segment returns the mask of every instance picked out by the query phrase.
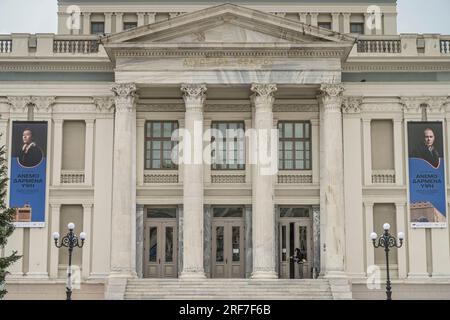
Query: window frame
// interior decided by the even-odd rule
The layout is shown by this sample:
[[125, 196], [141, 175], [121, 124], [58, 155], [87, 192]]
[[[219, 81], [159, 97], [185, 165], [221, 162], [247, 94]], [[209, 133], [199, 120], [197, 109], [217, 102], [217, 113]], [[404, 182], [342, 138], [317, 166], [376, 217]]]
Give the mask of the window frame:
[[[123, 30], [126, 31], [137, 27], [137, 22], [135, 21], [130, 21], [128, 22], [123, 22]], [[131, 25], [132, 23], [133, 27], [129, 28], [126, 28], [126, 25]]]
[[[318, 27], [323, 28], [329, 30], [333, 29], [332, 28], [332, 23], [330, 22], [318, 22]], [[328, 26], [326, 27], [322, 26], [324, 25]]]
[[[312, 171], [312, 130], [311, 121], [307, 120], [285, 120], [283, 121], [278, 121], [279, 139], [278, 144], [279, 142], [278, 171]], [[303, 154], [304, 169], [296, 168], [296, 152], [295, 143], [297, 142], [309, 142], [309, 148], [308, 152], [304, 147]], [[292, 142], [292, 158], [288, 159], [285, 159], [285, 151], [286, 151], [284, 142]], [[285, 138], [285, 124], [293, 124], [293, 134], [292, 138]], [[295, 124], [303, 124], [303, 138], [295, 137]], [[292, 168], [285, 168], [285, 161], [290, 159], [293, 163]], [[306, 166], [306, 156], [309, 152], [309, 166]], [[307, 131], [305, 129], [305, 124], [308, 124], [309, 130]], [[308, 134], [308, 138], [306, 138], [306, 131]], [[280, 124], [283, 127], [280, 129]], [[280, 130], [283, 130], [281, 133]], [[282, 166], [279, 165], [282, 164]]]
[[[358, 22], [354, 22], [350, 23], [350, 33], [355, 34], [359, 34], [364, 35], [364, 23]], [[357, 26], [361, 27], [361, 32], [354, 32], [352, 29], [353, 26]]]
[[[105, 34], [105, 22], [103, 21], [91, 21], [90, 29], [91, 33], [91, 34], [95, 35], [95, 34], [99, 35], [97, 34]], [[103, 27], [103, 31], [101, 32], [94, 32], [94, 25], [102, 25]]]
[[[172, 123], [172, 135], [175, 130], [179, 129], [179, 122], [176, 120], [148, 120], [145, 122], [144, 133], [144, 171], [174, 171], [178, 170], [178, 165], [172, 162], [172, 168], [163, 168], [164, 158], [164, 149], [163, 142], [167, 141], [171, 141], [171, 151], [179, 143], [176, 141], [172, 141], [171, 137], [163, 137], [164, 123]], [[160, 141], [160, 159], [161, 163], [159, 168], [153, 168], [153, 141]], [[153, 137], [153, 123], [157, 123], [161, 124], [161, 137]], [[151, 141], [150, 147], [151, 148], [147, 149], [147, 142]], [[147, 167], [147, 160], [150, 160], [150, 167]], [[147, 159], [147, 152], [150, 151], [150, 157]], [[148, 129], [148, 124], [151, 124], [150, 129]], [[150, 137], [148, 130], [151, 134]]]
[[[232, 120], [226, 121], [222, 121], [218, 120], [216, 121], [212, 121], [211, 124], [211, 129], [217, 129], [218, 131], [218, 127], [214, 127], [214, 125], [223, 124], [227, 124], [227, 130], [229, 124], [242, 124], [242, 130], [244, 130], [244, 163], [242, 164], [236, 163], [237, 167], [238, 168], [229, 168], [230, 164], [216, 164], [211, 161], [211, 171], [244, 171], [246, 168], [246, 163], [247, 159], [246, 154], [246, 148], [245, 125], [245, 121], [238, 120], [234, 121]], [[223, 166], [220, 168], [214, 168], [214, 166]], [[226, 138], [225, 136], [224, 138], [224, 142], [227, 143]], [[225, 152], [229, 152], [228, 151], [226, 146]], [[237, 138], [235, 138], [236, 140], [236, 144], [238, 143]], [[211, 144], [213, 141], [211, 136], [211, 138]]]

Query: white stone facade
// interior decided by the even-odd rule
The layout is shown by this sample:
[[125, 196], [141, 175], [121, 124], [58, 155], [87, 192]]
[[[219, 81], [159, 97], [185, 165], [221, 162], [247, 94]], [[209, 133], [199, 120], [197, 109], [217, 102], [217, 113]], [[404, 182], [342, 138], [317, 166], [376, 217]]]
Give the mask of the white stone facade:
[[[14, 120], [48, 120], [48, 163], [46, 228], [16, 229], [4, 251], [17, 250], [25, 256], [12, 267], [8, 282], [12, 297], [22, 298], [23, 287], [43, 286], [50, 292], [65, 281], [65, 263], [49, 236], [67, 219], [75, 219], [70, 210], [79, 210], [78, 219], [89, 236], [79, 258], [82, 286], [81, 297], [123, 299], [130, 280], [147, 276], [147, 209], [152, 208], [176, 208], [176, 278], [198, 281], [216, 277], [212, 262], [215, 207], [243, 207], [245, 262], [238, 271], [243, 277], [257, 280], [282, 277], [282, 208], [305, 208], [309, 210], [308, 230], [311, 234], [311, 278], [330, 279], [336, 297], [349, 297], [346, 286], [353, 284], [354, 298], [371, 296], [365, 288], [370, 266], [377, 265], [385, 271], [368, 237], [384, 217], [380, 205], [393, 206], [389, 213], [396, 230], [406, 232], [406, 243], [396, 254], [392, 267], [393, 282], [399, 286], [423, 286], [425, 292], [438, 285], [438, 292], [450, 292], [450, 229], [411, 229], [408, 218], [407, 122], [411, 120], [438, 120], [444, 123], [446, 158], [450, 160], [450, 36], [405, 34], [396, 35], [396, 2], [382, 1], [382, 29], [357, 36], [349, 33], [351, 21], [361, 22], [371, 1], [347, 6], [334, 1], [313, 6], [301, 1], [286, 5], [283, 10], [262, 4], [249, 5], [219, 4], [185, 5], [172, 12], [169, 5], [137, 4], [61, 1], [59, 8], [59, 34], [0, 35], [0, 120], [1, 144], [11, 145], [11, 125]], [[191, 154], [201, 154], [207, 143], [203, 137], [193, 134], [196, 129], [205, 132], [216, 122], [242, 122], [246, 129], [276, 129], [281, 122], [297, 121], [310, 125], [310, 165], [304, 170], [280, 170], [274, 175], [262, 175], [259, 167], [250, 163], [251, 138], [246, 141], [245, 166], [239, 170], [215, 170], [208, 164], [183, 164], [172, 170], [164, 169], [152, 170], [147, 167], [147, 125], [149, 121], [170, 121], [194, 135]], [[84, 133], [84, 156], [80, 169], [66, 169], [63, 141], [67, 122], [77, 122]], [[392, 131], [392, 163], [383, 168], [374, 165], [374, 154], [378, 149], [373, 122], [386, 120]], [[79, 31], [65, 29], [65, 12], [69, 4], [80, 4], [82, 21]], [[90, 22], [101, 16], [107, 36], [90, 35]], [[327, 22], [329, 17], [333, 30], [318, 28], [317, 22]], [[137, 27], [123, 32], [122, 23], [135, 21]], [[27, 297], [35, 297], [31, 288]], [[403, 297], [412, 297], [406, 289]]]

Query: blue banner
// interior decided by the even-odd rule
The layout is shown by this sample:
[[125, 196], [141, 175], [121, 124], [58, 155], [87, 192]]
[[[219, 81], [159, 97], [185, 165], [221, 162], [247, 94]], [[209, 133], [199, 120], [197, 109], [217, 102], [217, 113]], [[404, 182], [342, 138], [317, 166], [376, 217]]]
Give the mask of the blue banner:
[[443, 149], [442, 122], [410, 122], [408, 125], [409, 169], [409, 198], [410, 220], [412, 227], [446, 227], [447, 220], [446, 205], [445, 163]]
[[12, 128], [11, 166], [10, 183], [10, 207], [16, 208], [15, 227], [45, 227], [46, 198], [46, 177], [47, 159], [46, 155], [47, 143], [47, 122], [24, 122], [14, 121]]

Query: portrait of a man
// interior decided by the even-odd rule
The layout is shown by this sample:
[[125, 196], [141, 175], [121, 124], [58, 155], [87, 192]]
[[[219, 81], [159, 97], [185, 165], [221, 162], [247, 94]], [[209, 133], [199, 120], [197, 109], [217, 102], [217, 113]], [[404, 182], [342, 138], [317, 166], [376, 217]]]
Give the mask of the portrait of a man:
[[439, 152], [436, 147], [435, 144], [436, 137], [434, 131], [430, 128], [426, 128], [423, 133], [423, 142], [419, 144], [413, 152], [412, 157], [422, 159], [426, 161], [436, 168], [439, 167], [440, 161], [440, 156]]
[[33, 140], [33, 133], [31, 129], [27, 128], [23, 131], [22, 136], [23, 145], [19, 153], [18, 160], [21, 165], [25, 167], [34, 167], [38, 165], [41, 161], [43, 157], [42, 151]]

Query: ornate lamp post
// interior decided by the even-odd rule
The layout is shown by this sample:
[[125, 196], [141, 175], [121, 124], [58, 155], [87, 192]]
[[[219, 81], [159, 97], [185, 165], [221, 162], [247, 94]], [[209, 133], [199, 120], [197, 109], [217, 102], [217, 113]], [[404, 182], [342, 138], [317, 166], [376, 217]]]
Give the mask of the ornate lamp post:
[[402, 247], [405, 236], [404, 232], [399, 232], [398, 235], [399, 243], [397, 243], [397, 239], [389, 233], [390, 227], [389, 223], [385, 223], [383, 226], [384, 232], [380, 237], [374, 232], [370, 233], [370, 238], [372, 239], [374, 247], [377, 248], [381, 247], [384, 248], [386, 260], [386, 267], [387, 275], [386, 290], [387, 300], [392, 300], [391, 296], [392, 296], [390, 276], [389, 269], [389, 254], [390, 248], [394, 247], [398, 248]]
[[[69, 252], [68, 278], [68, 282], [66, 288], [66, 300], [71, 300], [72, 290], [72, 268], [71, 270], [72, 262], [72, 252], [75, 247], [82, 248], [84, 244], [86, 237], [86, 233], [82, 232], [80, 233], [79, 238], [75, 235], [73, 231], [75, 228], [75, 223], [69, 223], [68, 226], [69, 231], [67, 235], [62, 238], [60, 243], [57, 242], [60, 238], [60, 234], [57, 232], [53, 232], [53, 237], [55, 244], [57, 248], [66, 247], [68, 248]], [[81, 240], [81, 243], [78, 241]]]

